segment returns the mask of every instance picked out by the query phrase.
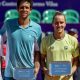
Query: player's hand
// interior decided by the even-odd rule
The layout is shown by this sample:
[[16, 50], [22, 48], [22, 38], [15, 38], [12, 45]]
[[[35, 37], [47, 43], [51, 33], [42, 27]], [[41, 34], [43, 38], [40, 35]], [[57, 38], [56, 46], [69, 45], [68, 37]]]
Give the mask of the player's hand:
[[71, 76], [72, 75], [68, 75], [64, 76], [61, 80], [69, 80]]
[[40, 67], [40, 66], [39, 62], [35, 62], [34, 74], [36, 78], [39, 71]]
[[44, 69], [44, 73], [47, 80], [59, 80], [60, 78], [60, 76], [56, 76], [56, 75], [53, 76], [49, 74], [49, 70], [45, 68]]

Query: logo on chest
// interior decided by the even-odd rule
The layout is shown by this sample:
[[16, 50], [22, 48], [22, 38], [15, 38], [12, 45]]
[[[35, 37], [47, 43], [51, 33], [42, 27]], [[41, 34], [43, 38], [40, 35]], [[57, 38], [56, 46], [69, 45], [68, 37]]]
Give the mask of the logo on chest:
[[68, 46], [64, 46], [64, 50], [67, 50], [68, 48]]
[[50, 49], [51, 50], [68, 50], [68, 46], [58, 47], [51, 46]]

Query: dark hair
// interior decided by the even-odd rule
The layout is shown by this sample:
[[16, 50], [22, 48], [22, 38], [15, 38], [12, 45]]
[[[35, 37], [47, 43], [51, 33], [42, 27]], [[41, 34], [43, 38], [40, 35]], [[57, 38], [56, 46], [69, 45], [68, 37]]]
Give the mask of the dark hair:
[[52, 23], [53, 22], [54, 22], [56, 16], [59, 15], [63, 15], [65, 19], [66, 22], [66, 20], [65, 15], [61, 12], [60, 11], [56, 11], [53, 17]]
[[72, 36], [76, 34], [77, 34], [77, 33], [70, 31], [69, 30], [68, 34], [72, 35]]
[[22, 1], [23, 2], [29, 2], [30, 4], [30, 8], [32, 8], [33, 1], [31, 0], [17, 0], [17, 7], [18, 9]]
[[78, 33], [77, 29], [72, 28], [72, 29], [69, 30], [68, 33], [69, 34], [71, 35], [78, 34]]

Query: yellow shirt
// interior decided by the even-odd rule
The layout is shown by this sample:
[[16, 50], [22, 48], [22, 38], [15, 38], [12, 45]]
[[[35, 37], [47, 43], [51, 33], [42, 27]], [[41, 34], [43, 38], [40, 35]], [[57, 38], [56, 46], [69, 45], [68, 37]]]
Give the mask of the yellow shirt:
[[[55, 40], [53, 36], [53, 34], [51, 34], [47, 36], [42, 39], [41, 48], [41, 52], [42, 54], [46, 54], [47, 56], [46, 62], [47, 64], [47, 68], [49, 68], [49, 63], [53, 61], [70, 61], [72, 65], [72, 58], [77, 57], [79, 54], [78, 46], [78, 42], [77, 39], [65, 33], [65, 37], [63, 39]], [[70, 79], [68, 80], [72, 80], [74, 79]]]

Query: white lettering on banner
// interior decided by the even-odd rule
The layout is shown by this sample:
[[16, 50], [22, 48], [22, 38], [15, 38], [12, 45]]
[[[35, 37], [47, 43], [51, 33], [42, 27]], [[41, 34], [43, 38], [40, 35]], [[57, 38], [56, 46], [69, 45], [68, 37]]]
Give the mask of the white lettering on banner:
[[11, 6], [9, 7], [13, 6], [16, 6], [18, 4], [15, 2], [10, 2], [2, 1], [2, 6], [9, 6], [7, 7]]
[[51, 1], [47, 1], [45, 2], [47, 7], [58, 7], [58, 3]]
[[45, 3], [43, 2], [34, 2], [33, 5], [35, 7], [45, 7]]
[[35, 7], [46, 7], [44, 6], [51, 7], [58, 7], [60, 5], [56, 2], [50, 1], [46, 1], [44, 2], [34, 2], [33, 5]]
[[[50, 1], [45, 1], [43, 2], [33, 2], [33, 7], [58, 7], [60, 5], [56, 2]], [[7, 7], [13, 7], [17, 6], [17, 3], [15, 2], [8, 2], [4, 0], [1, 2], [0, 1], [0, 6]]]

